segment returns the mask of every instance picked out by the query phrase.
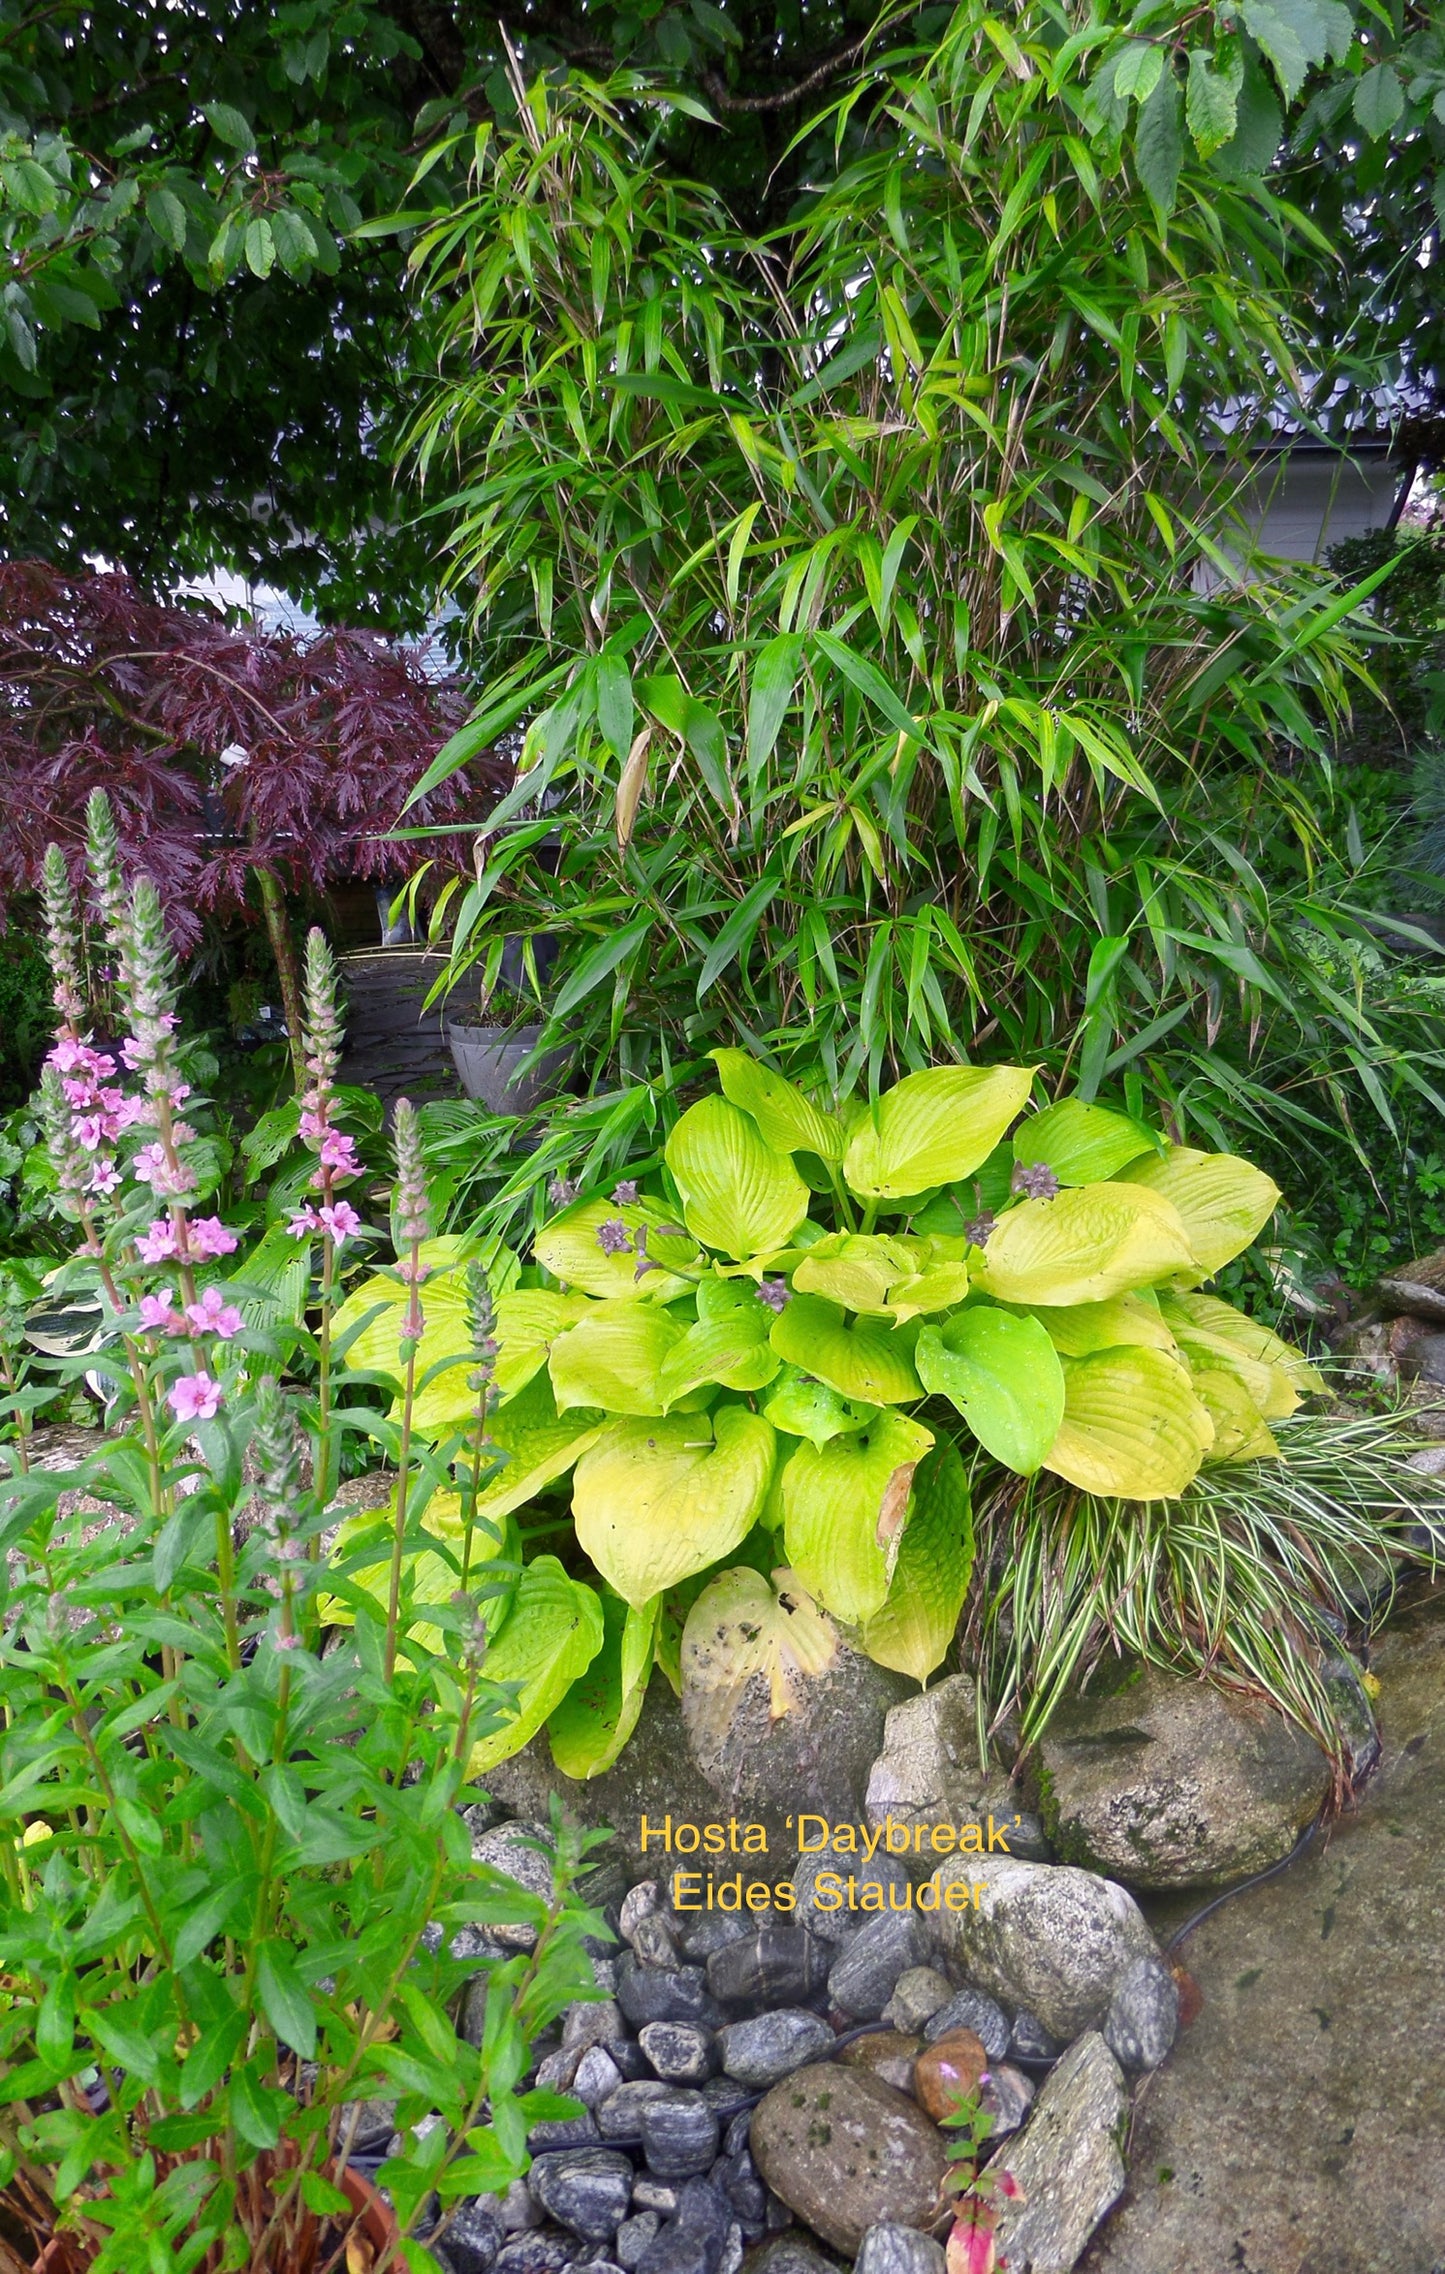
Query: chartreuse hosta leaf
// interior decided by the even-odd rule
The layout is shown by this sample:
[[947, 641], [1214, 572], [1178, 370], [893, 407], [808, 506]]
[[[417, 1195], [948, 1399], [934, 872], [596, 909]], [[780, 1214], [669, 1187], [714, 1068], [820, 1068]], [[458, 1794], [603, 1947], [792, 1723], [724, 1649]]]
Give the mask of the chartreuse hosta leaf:
[[986, 1244], [977, 1280], [984, 1291], [1005, 1302], [1027, 1306], [1089, 1304], [1197, 1267], [1185, 1226], [1167, 1199], [1138, 1184], [1104, 1183], [1062, 1190], [1055, 1199], [1029, 1199], [1000, 1217]]
[[1193, 1333], [1214, 1348], [1225, 1346], [1264, 1365], [1280, 1369], [1300, 1394], [1320, 1393], [1326, 1386], [1322, 1375], [1302, 1351], [1256, 1320], [1249, 1318], [1222, 1300], [1195, 1291], [1183, 1292], [1169, 1291], [1160, 1297], [1161, 1315], [1177, 1332]]
[[866, 1199], [897, 1201], [964, 1178], [980, 1167], [1028, 1099], [1034, 1070], [1002, 1066], [989, 1068], [947, 1067], [908, 1076], [861, 1113], [851, 1134], [843, 1162], [845, 1180], [854, 1193]]
[[1301, 1403], [1300, 1395], [1284, 1369], [1252, 1357], [1225, 1338], [1198, 1332], [1186, 1324], [1177, 1328], [1177, 1348], [1193, 1375], [1220, 1370], [1234, 1375], [1262, 1420], [1286, 1419]]
[[1280, 1188], [1262, 1171], [1237, 1156], [1210, 1153], [1182, 1147], [1169, 1147], [1163, 1157], [1136, 1161], [1124, 1173], [1128, 1183], [1151, 1190], [1169, 1201], [1182, 1219], [1197, 1262], [1196, 1277], [1209, 1277], [1249, 1246], [1268, 1221], [1280, 1198]]
[[1180, 1493], [1195, 1475], [1213, 1440], [1213, 1425], [1205, 1407], [1195, 1394], [1187, 1369], [1163, 1351], [1142, 1346], [1127, 1346], [1064, 1362], [1066, 1414], [1044, 1466], [1090, 1493], [1132, 1499], [1167, 1497]]
[[790, 1157], [767, 1143], [754, 1120], [723, 1096], [701, 1100], [682, 1115], [667, 1141], [665, 1156], [682, 1198], [685, 1222], [693, 1237], [737, 1262], [781, 1249], [807, 1214], [809, 1194]]
[[745, 1302], [714, 1319], [698, 1318], [673, 1346], [660, 1367], [659, 1382], [664, 1412], [702, 1386], [714, 1383], [741, 1393], [760, 1390], [773, 1380], [782, 1365], [768, 1338], [773, 1314], [759, 1302], [755, 1290], [749, 1289]]
[[785, 1549], [790, 1567], [825, 1607], [850, 1626], [863, 1623], [884, 1605], [895, 1566], [916, 1465], [935, 1440], [928, 1428], [901, 1415], [886, 1411], [869, 1430], [833, 1437], [820, 1449], [805, 1443], [792, 1452], [781, 1479]]
[[[425, 1650], [435, 1654], [444, 1648], [441, 1630], [413, 1614], [423, 1605], [448, 1603], [459, 1588], [464, 1551], [463, 1503], [458, 1493], [434, 1493], [417, 1517], [417, 1527], [450, 1553], [423, 1551], [408, 1556], [404, 1566], [404, 1596], [414, 1607], [406, 1632]], [[515, 1579], [519, 1562], [519, 1538], [514, 1520], [493, 1516], [474, 1521], [468, 1567], [469, 1587], [488, 1631], [494, 1634], [506, 1617], [512, 1595], [508, 1579]], [[328, 1559], [334, 1567], [343, 1567], [362, 1539], [379, 1540], [382, 1528], [394, 1521], [395, 1494], [384, 1510], [361, 1510], [342, 1521]], [[384, 1621], [391, 1587], [389, 1543], [378, 1561], [344, 1573], [346, 1582], [368, 1595]], [[317, 1609], [323, 1625], [353, 1625], [355, 1607], [343, 1597], [321, 1596]]]
[[519, 1685], [514, 1706], [502, 1708], [501, 1726], [479, 1738], [470, 1755], [469, 1775], [475, 1779], [522, 1748], [546, 1720], [603, 1647], [604, 1629], [601, 1603], [594, 1589], [569, 1577], [562, 1564], [552, 1555], [541, 1555], [525, 1567], [505, 1622], [487, 1654], [486, 1671], [490, 1682]]
[[806, 1438], [819, 1448], [835, 1436], [869, 1428], [883, 1410], [874, 1404], [846, 1399], [833, 1388], [793, 1365], [785, 1365], [761, 1402], [763, 1415], [780, 1431]]
[[585, 1317], [556, 1337], [551, 1346], [548, 1367], [558, 1410], [593, 1406], [614, 1414], [645, 1416], [662, 1414], [667, 1399], [662, 1382], [663, 1364], [685, 1335], [685, 1322], [662, 1308], [621, 1300], [592, 1303]]
[[847, 1322], [842, 1307], [817, 1295], [794, 1295], [774, 1321], [771, 1331], [772, 1346], [780, 1357], [833, 1388], [844, 1398], [882, 1406], [918, 1399], [922, 1392], [911, 1358], [911, 1335], [879, 1320], [862, 1318]]
[[552, 1342], [561, 1333], [579, 1321], [593, 1305], [588, 1295], [541, 1288], [517, 1288], [497, 1301], [495, 1337], [497, 1348], [493, 1379], [499, 1403], [504, 1403], [519, 1392], [546, 1364]]
[[717, 1068], [723, 1093], [730, 1101], [753, 1118], [767, 1144], [779, 1152], [809, 1151], [832, 1163], [841, 1159], [845, 1145], [842, 1121], [812, 1104], [794, 1085], [741, 1050], [724, 1047], [710, 1054]]
[[955, 1445], [938, 1445], [922, 1460], [914, 1476], [912, 1502], [886, 1602], [864, 1625], [861, 1637], [864, 1649], [874, 1661], [923, 1682], [945, 1659], [961, 1615], [974, 1560], [970, 1494], [964, 1464]]
[[841, 1233], [825, 1235], [805, 1252], [792, 1272], [792, 1285], [800, 1292], [820, 1294], [859, 1314], [903, 1319], [950, 1307], [965, 1298], [969, 1285], [965, 1240], [936, 1239]]
[[926, 1390], [950, 1399], [985, 1450], [1019, 1474], [1031, 1474], [1043, 1464], [1063, 1419], [1065, 1393], [1062, 1365], [1048, 1334], [1037, 1319], [1010, 1314], [988, 1304], [961, 1310], [940, 1327], [925, 1327], [920, 1334], [914, 1361]]
[[1279, 1457], [1279, 1445], [1238, 1372], [1223, 1363], [1213, 1366], [1196, 1362], [1190, 1354], [1192, 1388], [1209, 1413], [1214, 1431], [1213, 1443], [1204, 1458], [1206, 1464]]
[[760, 1677], [769, 1685], [769, 1719], [776, 1720], [803, 1702], [807, 1682], [824, 1676], [837, 1660], [838, 1640], [835, 1629], [792, 1570], [777, 1569], [769, 1577], [744, 1565], [721, 1573], [702, 1590], [689, 1612], [682, 1634], [679, 1663], [684, 1718], [695, 1754], [703, 1761], [721, 1752], [731, 1726], [755, 1680]]
[[734, 1552], [762, 1510], [772, 1476], [776, 1438], [768, 1422], [739, 1404], [721, 1406], [713, 1415], [674, 1415], [654, 1421], [630, 1420], [612, 1424], [578, 1464], [573, 1486], [573, 1512], [579, 1544], [616, 1592], [635, 1606]]
[[653, 1664], [662, 1599], [660, 1595], [641, 1607], [630, 1606], [610, 1591], [601, 1597], [604, 1631], [602, 1649], [554, 1709], [547, 1725], [553, 1762], [563, 1774], [578, 1780], [596, 1777], [612, 1766], [630, 1737], [640, 1715]]
[[1143, 1154], [1156, 1154], [1161, 1143], [1144, 1124], [1078, 1098], [1066, 1098], [1023, 1121], [1012, 1135], [1015, 1161], [1025, 1166], [1041, 1164], [1050, 1168], [1061, 1184], [1071, 1186], [1106, 1181]]
[[520, 1508], [564, 1475], [598, 1438], [605, 1416], [593, 1408], [558, 1415], [549, 1378], [542, 1373], [510, 1402], [487, 1419], [488, 1444], [497, 1461], [496, 1474], [478, 1498], [478, 1510], [493, 1521]]
[[[603, 1199], [577, 1207], [550, 1221], [536, 1237], [533, 1248], [537, 1262], [562, 1283], [601, 1298], [666, 1303], [686, 1291], [691, 1281], [684, 1275], [701, 1266], [696, 1243], [679, 1222], [677, 1213], [649, 1200], [623, 1206]], [[647, 1258], [640, 1257], [636, 1245], [639, 1229], [643, 1235]], [[627, 1245], [618, 1247], [614, 1228], [620, 1223]], [[638, 1271], [639, 1261], [650, 1260], [660, 1268]]]
[[1056, 1348], [1065, 1357], [1083, 1357], [1100, 1350], [1137, 1342], [1171, 1352], [1175, 1346], [1173, 1335], [1162, 1313], [1160, 1301], [1152, 1290], [1142, 1290], [1079, 1305], [1040, 1306], [1036, 1315]]

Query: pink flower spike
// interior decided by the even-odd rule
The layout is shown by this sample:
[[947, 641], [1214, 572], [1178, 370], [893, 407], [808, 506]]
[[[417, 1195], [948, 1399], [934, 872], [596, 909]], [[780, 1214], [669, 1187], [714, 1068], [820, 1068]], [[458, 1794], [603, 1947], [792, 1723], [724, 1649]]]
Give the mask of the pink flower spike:
[[324, 1206], [318, 1211], [320, 1224], [338, 1246], [348, 1239], [355, 1236], [362, 1228], [362, 1221], [355, 1209], [343, 1199], [330, 1206]]
[[333, 1176], [351, 1177], [360, 1174], [360, 1165], [356, 1158], [354, 1137], [329, 1127], [321, 1138], [318, 1150], [318, 1158], [323, 1168], [331, 1169]]
[[287, 1227], [289, 1236], [297, 1239], [308, 1238], [322, 1229], [320, 1217], [314, 1208], [307, 1207], [293, 1216]]
[[173, 1307], [168, 1294], [142, 1296], [139, 1307], [141, 1325], [146, 1330], [171, 1334], [183, 1331], [185, 1322], [180, 1313]]
[[147, 1232], [137, 1237], [136, 1246], [141, 1260], [148, 1265], [156, 1265], [174, 1256], [176, 1252], [176, 1239], [174, 1227], [169, 1219], [163, 1218], [154, 1221]]
[[244, 1322], [239, 1308], [227, 1303], [219, 1287], [211, 1286], [204, 1290], [199, 1300], [186, 1306], [185, 1317], [198, 1332], [216, 1334], [221, 1340], [230, 1340], [239, 1332]]
[[215, 1215], [208, 1218], [196, 1218], [191, 1221], [188, 1228], [188, 1240], [191, 1253], [200, 1257], [217, 1257], [234, 1251], [238, 1244], [237, 1236], [223, 1225]]
[[219, 1384], [202, 1371], [180, 1377], [167, 1394], [167, 1400], [179, 1420], [188, 1421], [212, 1418], [221, 1404], [221, 1389]]

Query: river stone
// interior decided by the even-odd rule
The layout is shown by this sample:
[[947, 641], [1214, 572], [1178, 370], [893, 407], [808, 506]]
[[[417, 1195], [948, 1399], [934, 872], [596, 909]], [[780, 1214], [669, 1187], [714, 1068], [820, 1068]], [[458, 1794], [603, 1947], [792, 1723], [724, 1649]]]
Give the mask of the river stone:
[[948, 2002], [931, 2016], [924, 2027], [924, 2038], [930, 2042], [958, 2028], [969, 2028], [983, 2043], [991, 2061], [1001, 2060], [1010, 2046], [1011, 2024], [999, 2005], [980, 1991], [965, 1989], [952, 1996]]
[[1016, 2132], [1025, 2120], [1035, 2095], [1035, 2085], [1022, 2071], [1005, 2062], [994, 2062], [979, 2092], [982, 2105], [994, 2119], [990, 2140], [997, 2141]]
[[837, 2274], [836, 2261], [826, 2257], [808, 2242], [792, 2234], [785, 2234], [761, 2247], [748, 2261], [748, 2274]]
[[1174, 2274], [1174, 2268], [1250, 2268], [1290, 2274], [1427, 2274], [1441, 2263], [1445, 2168], [1445, 1897], [1439, 1861], [1445, 1846], [1445, 1588], [1398, 1612], [1371, 1648], [1385, 1758], [1364, 1797], [1282, 1875], [1237, 1897], [1193, 1932], [1183, 1954], [1204, 1995], [1201, 2011], [1136, 2102], [1127, 2197], [1088, 2252], [1089, 2274]]
[[445, 2248], [455, 2274], [489, 2274], [506, 2238], [496, 2197], [479, 2197], [461, 2203], [450, 2217], [445, 2236]]
[[941, 2123], [976, 2093], [989, 2060], [982, 2042], [971, 2029], [961, 2028], [950, 2032], [928, 2045], [915, 2062], [911, 2088], [914, 2097], [935, 2122]]
[[646, 2101], [638, 2111], [641, 2142], [648, 2167], [660, 2179], [674, 2181], [697, 2177], [708, 2170], [718, 2153], [720, 2121], [701, 2093], [682, 2088], [671, 2088], [666, 2096]]
[[594, 2045], [586, 2050], [578, 2062], [570, 2086], [561, 2089], [568, 2090], [588, 2108], [594, 2110], [617, 2090], [623, 2080], [615, 2062], [602, 2046]]
[[725, 2073], [749, 2088], [768, 2088], [797, 2068], [815, 2059], [832, 2044], [833, 2034], [825, 2020], [807, 2009], [781, 2008], [730, 2025], [718, 2033], [717, 2048]]
[[1115, 1984], [1103, 2026], [1104, 2041], [1125, 2070], [1137, 2072], [1157, 2068], [1172, 2048], [1179, 2025], [1179, 1996], [1174, 1977], [1162, 1959], [1145, 1955], [1131, 1962]]
[[683, 1951], [690, 1962], [704, 1964], [716, 1952], [732, 1942], [747, 1939], [755, 1930], [755, 1918], [714, 1910], [694, 1920], [686, 1915], [678, 1919]]
[[596, 2110], [596, 2121], [602, 2138], [620, 2145], [639, 2145], [642, 2139], [641, 2124], [642, 2109], [648, 2103], [664, 2097], [674, 2089], [662, 2080], [649, 2078], [624, 2083]]
[[577, 2000], [566, 2009], [563, 2025], [562, 2049], [579, 2055], [595, 2044], [604, 2043], [620, 2034], [624, 2026], [624, 2015], [614, 1998]]
[[918, 1966], [928, 1952], [929, 1936], [918, 1915], [911, 1910], [873, 1916], [844, 1946], [828, 1973], [828, 1995], [834, 2006], [857, 2021], [879, 2019], [904, 1973]]
[[1016, 2058], [1038, 2061], [1054, 2061], [1064, 2049], [1064, 2041], [1047, 2029], [1037, 2015], [1021, 2008], [1015, 2013], [1011, 2027], [1007, 2049]]
[[1041, 1742], [1039, 1774], [1049, 1832], [1061, 1857], [1139, 1888], [1154, 1890], [1221, 1885], [1285, 1857], [1330, 1790], [1330, 1768], [1318, 1745], [1264, 1704], [1206, 1682], [1147, 1666], [1110, 1669], [1111, 1681], [1061, 1705]]
[[689, 1966], [672, 1969], [636, 1966], [624, 1974], [618, 1984], [617, 2001], [626, 2019], [636, 2029], [656, 2021], [683, 2022], [704, 2028], [715, 2026], [723, 2017], [708, 1991], [707, 1978], [701, 1968]]
[[677, 2190], [677, 2208], [642, 2254], [636, 2274], [722, 2274], [729, 2233], [733, 2223], [726, 2197], [704, 2180], [690, 2178]]
[[828, 1949], [797, 1924], [762, 1926], [744, 1940], [732, 1941], [708, 1958], [706, 1972], [707, 1989], [724, 2007], [792, 2006], [806, 2001], [831, 1982]]
[[630, 1941], [637, 1963], [673, 1970], [683, 1961], [676, 1924], [668, 1913], [654, 1909], [635, 1920]]
[[534, 2158], [528, 2173], [528, 2184], [538, 2204], [558, 2223], [591, 2242], [609, 2241], [628, 2212], [634, 2173], [629, 2158], [610, 2149], [590, 2148], [544, 2154]]
[[[548, 1904], [554, 1896], [550, 1830], [546, 1823], [533, 1821], [505, 1823], [472, 1835], [473, 1860], [504, 1875]], [[510, 1949], [531, 1950], [537, 1941], [537, 1927], [524, 1922], [489, 1924], [488, 1931], [494, 1940]]]
[[[772, 1679], [765, 1670], [754, 1674], [737, 1694], [727, 1722], [717, 1720], [715, 1690], [694, 1692], [685, 1667], [682, 1711], [691, 1757], [728, 1807], [756, 1818], [780, 1796], [806, 1795], [807, 1808], [833, 1821], [859, 1819], [871, 1765], [883, 1742], [886, 1715], [912, 1686], [906, 1677], [879, 1666], [840, 1638], [832, 1664], [820, 1675], [798, 1681], [787, 1713], [776, 1714]], [[780, 1843], [796, 1853], [796, 1838]]]
[[895, 2224], [881, 2223], [869, 2229], [864, 2238], [856, 2261], [855, 2274], [945, 2274], [946, 2260], [943, 2248], [936, 2240], [914, 2228]]
[[503, 2246], [494, 2263], [493, 2274], [561, 2274], [561, 2269], [570, 2264], [577, 2250], [577, 2236], [554, 2227], [542, 2227], [514, 2236]]
[[[1123, 1887], [1084, 1870], [1023, 1862], [1000, 1856], [967, 1856], [942, 1867], [934, 1879], [940, 1890], [940, 1908], [933, 1914], [939, 1935], [963, 1977], [1006, 2005], [1027, 2008], [1055, 2035], [1068, 2041], [1100, 2020], [1119, 1976], [1134, 1957], [1155, 1953], [1155, 1942], [1133, 1898]], [[984, 1885], [979, 1908], [946, 1909], [943, 1892], [957, 1878]]]
[[949, 2003], [955, 1993], [947, 1978], [928, 1966], [909, 1968], [898, 1980], [882, 2018], [893, 2027], [907, 2033], [923, 2029], [933, 2016]]
[[1129, 2104], [1123, 2076], [1100, 2035], [1091, 2031], [1072, 2045], [1039, 2089], [1026, 2129], [1008, 2149], [1006, 2164], [1021, 2191], [1020, 2200], [998, 2197], [997, 2250], [1013, 2274], [1070, 2274], [1093, 2231], [1122, 2192], [1125, 2175], [1119, 2140]]
[[630, 1945], [640, 1921], [663, 1907], [662, 1891], [656, 1878], [644, 1878], [630, 1887], [619, 1908], [618, 1931], [623, 1941]]
[[715, 2056], [712, 2033], [693, 2024], [659, 2021], [645, 2025], [639, 2033], [639, 2042], [643, 2052], [659, 2078], [678, 2084], [701, 2084], [711, 2075], [718, 2064]]
[[657, 2212], [641, 2211], [628, 2218], [617, 2230], [613, 2246], [618, 2264], [629, 2274], [635, 2269], [646, 2249], [659, 2231], [661, 2220]]
[[911, 2092], [914, 2062], [922, 2050], [922, 2039], [890, 2029], [880, 2029], [841, 2046], [836, 2057], [842, 2064], [870, 2072], [901, 2091]]
[[956, 1674], [895, 1706], [888, 1715], [883, 1747], [869, 1772], [864, 1812], [870, 1828], [881, 1831], [890, 1819], [912, 1831], [928, 1827], [921, 1841], [910, 1840], [908, 1863], [915, 1875], [927, 1876], [939, 1859], [930, 1837], [934, 1825], [978, 1824], [986, 1847], [990, 1815], [1008, 1842], [1006, 1852], [1033, 1859], [1049, 1854], [1038, 1816], [1024, 1805], [1009, 1776], [1001, 1767], [979, 1768], [975, 1687], [970, 1677]]
[[765, 2184], [823, 2239], [853, 2257], [870, 2226], [883, 2223], [930, 2227], [937, 2218], [939, 2191], [949, 2166], [944, 2137], [911, 2099], [867, 2072], [829, 2063], [802, 2069], [773, 2088], [755, 2111], [750, 2136], [752, 2154]]
[[879, 1851], [869, 1860], [827, 1850], [801, 1855], [792, 1877], [798, 1919], [817, 1938], [834, 1945], [846, 1941], [872, 1912], [848, 1907], [846, 1896], [839, 1902], [833, 1889], [824, 1900], [831, 1900], [835, 1907], [821, 1908], [815, 1884], [822, 1873], [833, 1873], [844, 1887], [850, 1878], [854, 1881], [854, 1904], [860, 1904], [866, 1888], [879, 1888], [882, 1908], [886, 1908], [890, 1888], [901, 1896], [910, 1885], [909, 1873], [900, 1858]]
[[535, 2157], [545, 2151], [571, 2150], [595, 2147], [603, 2136], [595, 2116], [589, 2109], [573, 2119], [545, 2120], [533, 2125], [528, 2134], [529, 2147]]

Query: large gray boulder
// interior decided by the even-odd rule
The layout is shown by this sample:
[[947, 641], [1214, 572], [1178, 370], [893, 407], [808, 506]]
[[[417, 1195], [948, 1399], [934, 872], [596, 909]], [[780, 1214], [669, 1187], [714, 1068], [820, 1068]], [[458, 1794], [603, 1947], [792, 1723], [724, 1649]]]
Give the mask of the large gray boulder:
[[1070, 2274], [1088, 2239], [1124, 2189], [1125, 2169], [1120, 2144], [1128, 2104], [1123, 2075], [1100, 2035], [1088, 2033], [1071, 2046], [1039, 2090], [1023, 2135], [1000, 2153], [999, 2163], [1011, 2172], [1019, 2190], [1017, 2198], [999, 2198], [1002, 2207], [996, 2230], [997, 2247], [1012, 2274]]
[[1038, 1816], [1025, 1806], [1007, 1772], [999, 1766], [979, 1768], [975, 1686], [969, 1677], [960, 1673], [894, 1706], [887, 1716], [882, 1749], [869, 1771], [864, 1806], [870, 1828], [881, 1829], [889, 1819], [908, 1828], [927, 1827], [921, 1843], [911, 1847], [907, 1860], [915, 1876], [926, 1876], [938, 1860], [927, 1835], [934, 1825], [980, 1823], [987, 1839], [989, 1818], [1005, 1830], [1009, 1853], [1035, 1858], [1047, 1853]]
[[[1136, 1957], [1157, 1954], [1154, 1939], [1132, 1896], [1116, 1883], [1075, 1867], [1039, 1865], [1003, 1856], [954, 1858], [933, 1876], [941, 1898], [931, 1915], [938, 1944], [958, 1976], [1013, 2009], [1026, 2008], [1056, 2038], [1067, 2042], [1102, 2020], [1119, 1977]], [[957, 1880], [981, 1887], [978, 1907], [948, 1908], [947, 1889]]]
[[910, 2097], [866, 2071], [827, 2062], [799, 2070], [774, 2087], [754, 2111], [750, 2129], [750, 2152], [766, 2185], [820, 2237], [854, 2258], [870, 2228], [883, 2223], [925, 2229], [937, 2223], [948, 2162], [944, 2136]]
[[1116, 1681], [1063, 1704], [1041, 1744], [1039, 1774], [1045, 1820], [1059, 1856], [1135, 1887], [1160, 1890], [1222, 1884], [1270, 1865], [1286, 1855], [1329, 1791], [1330, 1768], [1318, 1745], [1263, 1703], [1199, 1680], [1145, 1666], [1126, 1669]]

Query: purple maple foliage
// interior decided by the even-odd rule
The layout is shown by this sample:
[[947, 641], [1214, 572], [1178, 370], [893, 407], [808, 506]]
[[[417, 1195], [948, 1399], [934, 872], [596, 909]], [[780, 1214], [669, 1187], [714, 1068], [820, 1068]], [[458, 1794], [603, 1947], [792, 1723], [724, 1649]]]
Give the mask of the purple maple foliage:
[[[213, 609], [152, 603], [122, 574], [67, 575], [39, 561], [0, 562], [0, 926], [15, 895], [35, 890], [46, 843], [62, 845], [81, 884], [86, 800], [96, 786], [110, 797], [127, 872], [143, 867], [157, 882], [177, 944], [194, 945], [203, 915], [248, 912], [247, 871], [268, 869], [288, 890], [351, 878], [395, 880], [424, 858], [451, 869], [469, 862], [472, 841], [466, 833], [398, 844], [385, 841], [426, 764], [468, 716], [469, 700], [457, 681], [429, 677], [418, 654], [366, 631], [327, 631], [309, 640], [229, 624]], [[406, 815], [407, 827], [482, 820], [511, 780], [511, 763], [488, 750]]]

